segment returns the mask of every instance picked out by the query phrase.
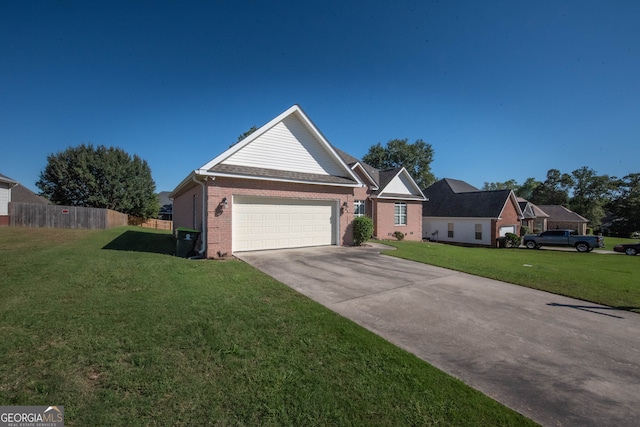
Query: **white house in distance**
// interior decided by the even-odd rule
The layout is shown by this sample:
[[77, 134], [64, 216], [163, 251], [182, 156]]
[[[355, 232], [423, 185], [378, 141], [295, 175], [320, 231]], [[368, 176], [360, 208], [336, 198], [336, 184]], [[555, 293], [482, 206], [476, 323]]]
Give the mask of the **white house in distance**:
[[445, 178], [428, 187], [424, 192], [429, 201], [423, 204], [423, 235], [425, 239], [472, 245], [489, 246], [496, 247], [498, 239], [508, 233], [518, 234], [521, 220], [523, 215], [514, 192], [509, 190], [482, 191], [463, 181]]

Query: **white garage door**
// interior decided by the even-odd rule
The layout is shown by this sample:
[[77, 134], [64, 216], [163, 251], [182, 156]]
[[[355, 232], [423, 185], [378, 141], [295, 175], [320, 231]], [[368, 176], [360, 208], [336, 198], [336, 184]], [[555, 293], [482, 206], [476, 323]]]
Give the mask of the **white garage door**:
[[336, 227], [337, 223], [335, 214], [337, 210], [335, 201], [317, 200], [285, 199], [241, 197], [235, 196], [233, 202], [233, 251], [246, 251], [336, 244]]
[[507, 234], [505, 233], [514, 233], [515, 235], [515, 226], [504, 226], [499, 228], [499, 234], [502, 238], [503, 237]]

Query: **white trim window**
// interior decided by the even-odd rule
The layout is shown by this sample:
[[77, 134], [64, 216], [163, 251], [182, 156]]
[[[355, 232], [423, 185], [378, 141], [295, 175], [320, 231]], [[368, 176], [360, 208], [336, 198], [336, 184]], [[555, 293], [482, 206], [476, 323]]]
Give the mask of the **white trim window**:
[[394, 225], [398, 226], [402, 226], [407, 225], [407, 204], [404, 202], [395, 202], [394, 207]]
[[365, 216], [365, 201], [363, 200], [355, 200], [354, 203], [354, 216], [357, 217]]

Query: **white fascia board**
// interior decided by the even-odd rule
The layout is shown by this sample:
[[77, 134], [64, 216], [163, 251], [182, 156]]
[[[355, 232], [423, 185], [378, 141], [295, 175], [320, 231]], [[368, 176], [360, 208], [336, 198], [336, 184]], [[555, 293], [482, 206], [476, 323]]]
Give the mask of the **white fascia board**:
[[290, 115], [295, 114], [299, 117], [312, 133], [323, 144], [324, 148], [351, 178], [358, 183], [363, 184], [359, 178], [348, 166], [336, 152], [323, 135], [303, 111], [299, 105], [295, 104], [294, 105], [264, 125], [241, 141], [235, 144], [206, 164], [199, 168], [200, 171], [207, 171], [231, 156], [262, 135], [270, 129]]
[[455, 222], [457, 220], [499, 220], [502, 218], [490, 217], [456, 217], [444, 216], [440, 217], [436, 216], [424, 216], [421, 218], [439, 220], [447, 219], [451, 221], [451, 222]]
[[173, 198], [175, 195], [177, 193], [190, 182], [193, 182], [193, 177], [199, 175], [197, 170], [195, 170], [190, 173], [173, 189], [169, 195], [169, 198]]
[[373, 186], [371, 186], [373, 190], [378, 190], [379, 188], [378, 184], [375, 181], [371, 176], [361, 164], [360, 162], [356, 162], [351, 168], [353, 171], [357, 167], [362, 171], [372, 185]]
[[419, 201], [429, 201], [426, 197], [418, 195], [413, 195], [413, 198], [410, 194], [405, 197], [398, 197], [398, 195], [393, 196], [377, 195], [373, 195], [369, 198], [376, 199], [397, 200]]
[[[387, 186], [401, 174], [404, 174], [409, 180], [411, 184], [417, 192], [417, 194], [412, 194], [421, 198], [421, 200], [425, 201], [428, 199], [424, 195], [422, 191], [408, 172], [403, 166], [398, 172], [389, 182]], [[395, 198], [393, 197], [386, 197], [382, 195], [384, 192], [384, 188], [377, 197], [380, 198]]]
[[215, 178], [218, 177], [224, 177], [240, 179], [245, 179], [267, 181], [294, 183], [340, 187], [361, 187], [362, 183], [356, 183], [350, 184], [344, 183], [344, 184], [329, 182], [325, 182], [317, 181], [319, 182], [281, 178], [266, 178], [261, 176], [237, 174], [214, 172], [212, 172], [201, 169], [194, 171], [196, 175]]
[[510, 199], [514, 204], [516, 208], [518, 217], [520, 220], [524, 218], [524, 215], [520, 207], [514, 192], [511, 190], [509, 194], [509, 196], [505, 201], [501, 210], [498, 216], [498, 219], [502, 219], [502, 214], [507, 205], [507, 203], [508, 203]]

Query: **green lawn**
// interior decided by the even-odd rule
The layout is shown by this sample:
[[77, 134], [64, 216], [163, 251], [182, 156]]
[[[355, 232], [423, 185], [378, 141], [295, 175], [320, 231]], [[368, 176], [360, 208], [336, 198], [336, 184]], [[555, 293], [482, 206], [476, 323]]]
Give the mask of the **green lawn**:
[[[470, 248], [430, 242], [384, 241], [398, 250], [384, 251], [389, 255], [443, 267], [576, 298], [622, 309], [640, 312], [640, 255], [635, 257], [617, 254], [581, 253], [570, 251], [515, 249]], [[604, 239], [608, 249], [613, 249], [613, 240]], [[626, 241], [634, 241], [629, 239], [616, 239], [615, 243]]]
[[174, 245], [169, 235], [131, 227], [102, 231], [0, 228], [0, 405], [64, 405], [67, 426], [134, 426], [277, 425], [310, 426], [319, 425], [519, 426], [533, 423], [433, 367], [239, 261], [197, 261], [171, 257]]

